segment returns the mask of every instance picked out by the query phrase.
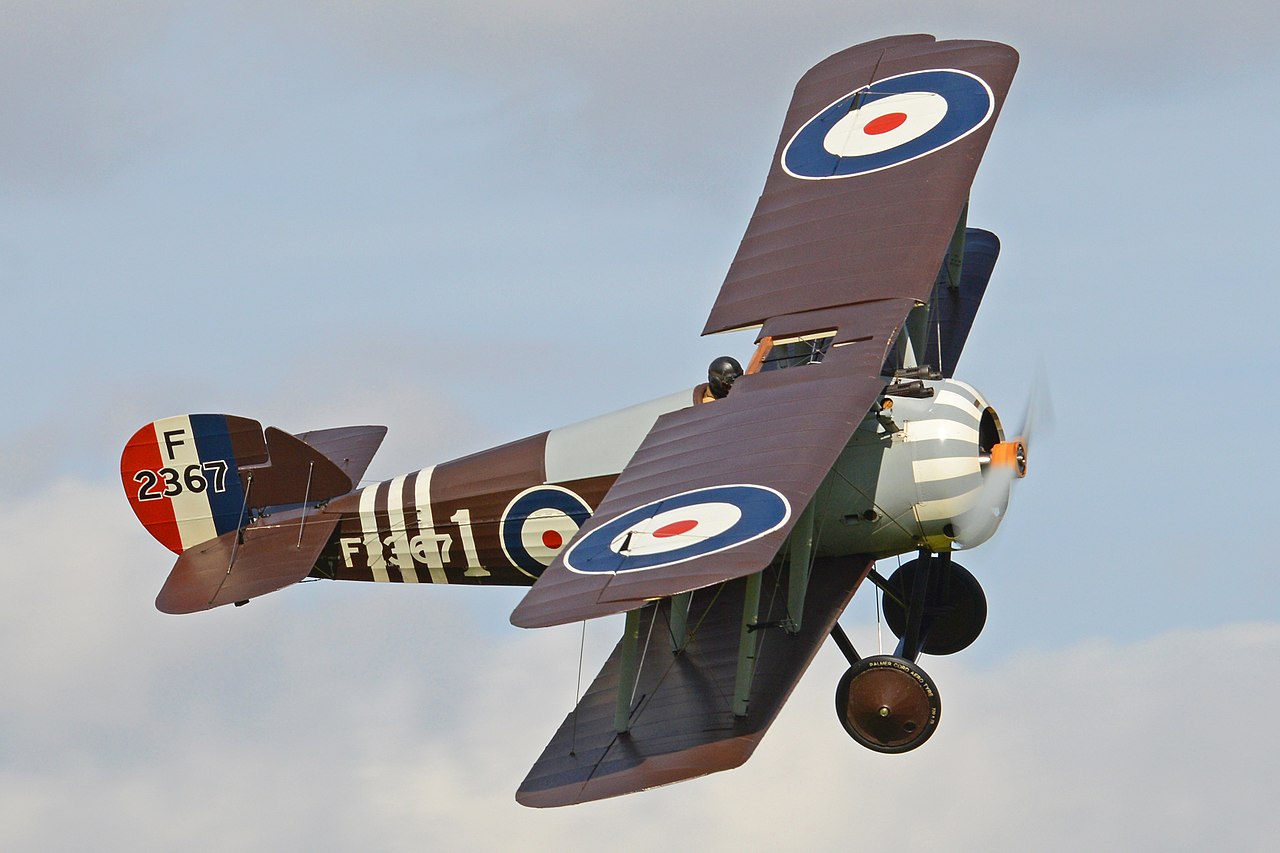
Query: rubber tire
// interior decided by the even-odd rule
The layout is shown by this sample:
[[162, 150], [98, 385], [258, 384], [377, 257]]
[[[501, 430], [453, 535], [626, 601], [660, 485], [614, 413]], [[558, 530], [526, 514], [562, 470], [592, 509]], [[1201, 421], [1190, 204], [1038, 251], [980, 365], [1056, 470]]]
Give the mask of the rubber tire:
[[[950, 577], [944, 580], [936, 565], [932, 568], [926, 595], [926, 613], [923, 631], [926, 638], [920, 649], [921, 653], [939, 656], [953, 654], [966, 648], [976, 640], [985, 625], [987, 606], [985, 595], [979, 582], [967, 569], [955, 562], [948, 562]], [[907, 623], [906, 608], [888, 596], [883, 598], [883, 612], [886, 623], [895, 636], [901, 638]], [[920, 562], [918, 558], [905, 563], [889, 577], [889, 585], [901, 590], [904, 598], [910, 597], [914, 577]], [[930, 615], [928, 611], [946, 607], [950, 609], [938, 615]]]
[[916, 749], [931, 737], [941, 716], [940, 696], [932, 679], [914, 662], [893, 656], [881, 655], [862, 659], [847, 670], [838, 683], [835, 698], [837, 716], [850, 737], [865, 747], [879, 753], [896, 754]]

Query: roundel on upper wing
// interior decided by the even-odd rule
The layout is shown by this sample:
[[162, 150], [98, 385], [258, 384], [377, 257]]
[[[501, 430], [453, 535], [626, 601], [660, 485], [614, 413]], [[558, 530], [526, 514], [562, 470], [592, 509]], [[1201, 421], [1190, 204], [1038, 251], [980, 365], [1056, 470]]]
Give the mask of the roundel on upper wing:
[[574, 544], [565, 555], [564, 562], [570, 570], [581, 573], [615, 573], [655, 569], [725, 550], [759, 538], [781, 527], [790, 516], [790, 506], [784, 496], [770, 488], [745, 484], [704, 488], [660, 499], [625, 513], [590, 532]]
[[994, 109], [994, 96], [985, 81], [970, 73], [952, 69], [931, 69], [889, 77], [842, 96], [806, 122], [791, 139], [782, 153], [782, 168], [794, 177], [812, 180], [845, 178], [889, 168], [930, 154], [965, 137], [988, 121]]
[[509, 561], [519, 570], [532, 577], [539, 577], [561, 551], [591, 514], [590, 508], [583, 499], [570, 490], [557, 486], [546, 485], [529, 488], [515, 496], [504, 511], [500, 521], [500, 540], [502, 548]]

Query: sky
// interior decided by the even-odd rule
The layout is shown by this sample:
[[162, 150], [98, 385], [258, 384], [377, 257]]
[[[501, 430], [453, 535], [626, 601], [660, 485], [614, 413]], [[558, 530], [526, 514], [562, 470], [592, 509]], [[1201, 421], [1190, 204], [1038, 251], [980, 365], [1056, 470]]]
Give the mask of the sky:
[[[8, 553], [0, 626], [0, 848], [60, 850], [497, 849], [648, 849], [670, 841], [715, 852], [759, 844], [889, 850], [1269, 849], [1279, 827], [1280, 737], [1269, 723], [1280, 696], [1280, 572], [1268, 545], [1278, 462], [1265, 448], [1277, 417], [1273, 238], [1280, 230], [1278, 7], [1228, 0], [1206, 9], [1153, 3], [785, 3], [434, 2], [13, 2], [0, 22], [0, 286], [7, 321], [0, 348], [0, 533]], [[529, 632], [507, 622], [522, 591], [315, 583], [191, 617], [163, 616], [152, 604], [173, 559], [133, 519], [115, 473], [121, 447], [142, 423], [183, 412], [233, 412], [293, 431], [367, 422], [391, 427], [369, 476], [380, 479], [694, 385], [715, 354], [750, 355], [751, 336], [698, 336], [761, 189], [793, 85], [808, 67], [846, 46], [903, 31], [1008, 42], [1023, 59], [973, 189], [970, 223], [999, 233], [1004, 249], [958, 372], [1016, 424], [1034, 391], [1053, 402], [1000, 533], [963, 560], [987, 590], [988, 627], [970, 650], [922, 662], [939, 686], [945, 714], [931, 742], [907, 756], [877, 756], [849, 742], [830, 709], [843, 658], [825, 647], [752, 759], [739, 770], [611, 801], [545, 812], [518, 807], [513, 792], [573, 703], [582, 640], [585, 685], [621, 632], [617, 620]], [[859, 595], [841, 621], [861, 651], [877, 648], [874, 601]]]

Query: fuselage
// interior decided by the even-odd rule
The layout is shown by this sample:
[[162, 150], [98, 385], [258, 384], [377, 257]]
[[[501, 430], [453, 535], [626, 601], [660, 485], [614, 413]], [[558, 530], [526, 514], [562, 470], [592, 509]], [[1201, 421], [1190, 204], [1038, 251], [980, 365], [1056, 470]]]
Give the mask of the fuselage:
[[[532, 585], [597, 506], [660, 416], [697, 404], [692, 389], [360, 488], [327, 504], [319, 511], [341, 517], [312, 574], [316, 577], [379, 582]], [[928, 548], [938, 552], [958, 548], [958, 526], [976, 531], [963, 536], [964, 547], [973, 547], [993, 533], [1007, 497], [1007, 486], [994, 513], [984, 507], [981, 529], [961, 523], [981, 499], [987, 472], [983, 462], [1003, 436], [997, 415], [976, 390], [959, 380], [895, 381], [855, 431], [814, 499], [816, 544], [818, 555], [868, 554], [881, 557]]]

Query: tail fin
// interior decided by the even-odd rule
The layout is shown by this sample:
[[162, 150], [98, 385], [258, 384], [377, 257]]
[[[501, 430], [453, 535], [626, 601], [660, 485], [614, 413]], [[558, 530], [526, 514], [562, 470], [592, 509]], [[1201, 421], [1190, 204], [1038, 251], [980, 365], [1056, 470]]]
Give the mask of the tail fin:
[[[386, 433], [386, 427], [366, 426], [314, 431], [295, 436], [251, 419], [227, 415], [199, 414], [159, 419], [139, 429], [126, 445], [121, 458], [122, 483], [135, 514], [156, 539], [180, 556], [155, 603], [165, 613], [186, 613], [243, 601], [295, 583], [309, 573], [339, 520], [337, 516], [308, 517], [305, 507], [350, 492], [365, 470]], [[253, 514], [264, 507], [274, 507], [270, 519]]]
[[156, 539], [177, 554], [244, 526], [253, 508], [326, 500], [350, 491], [386, 432], [384, 427], [356, 427], [310, 433], [323, 448], [347, 451], [337, 463], [303, 439], [270, 426], [265, 430], [254, 419], [218, 414], [194, 414], [161, 419], [140, 428], [128, 442], [121, 457], [122, 484], [137, 517]]

